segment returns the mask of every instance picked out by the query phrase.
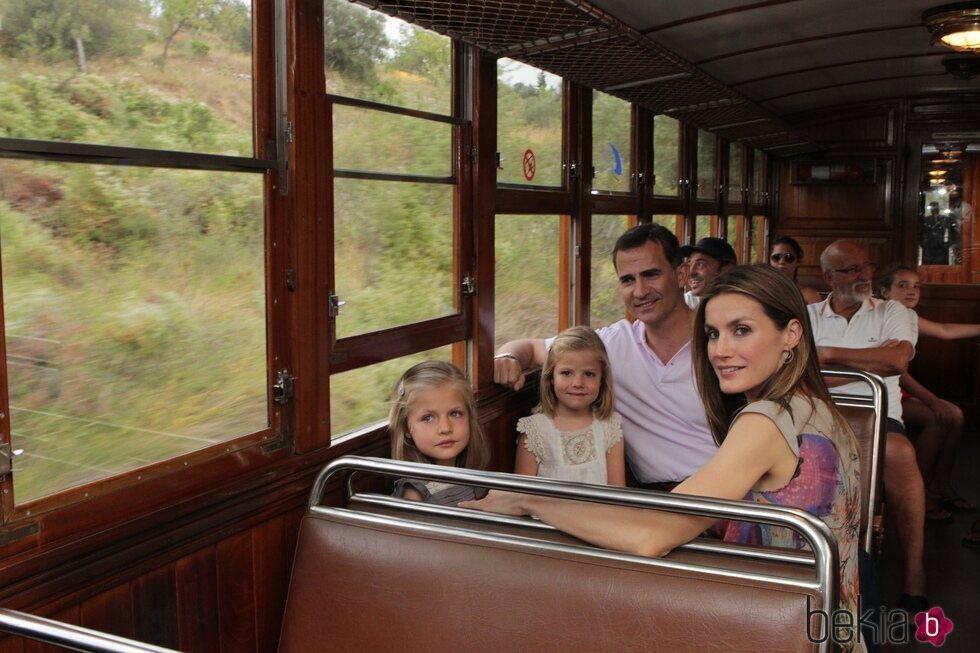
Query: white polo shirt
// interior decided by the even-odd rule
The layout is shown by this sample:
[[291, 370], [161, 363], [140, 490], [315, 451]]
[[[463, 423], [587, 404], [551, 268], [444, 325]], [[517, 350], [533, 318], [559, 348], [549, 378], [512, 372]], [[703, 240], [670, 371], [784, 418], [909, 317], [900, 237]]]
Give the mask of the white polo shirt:
[[[909, 309], [896, 301], [871, 298], [865, 301], [849, 321], [833, 311], [830, 304], [832, 295], [823, 301], [807, 306], [816, 345], [857, 349], [876, 348], [889, 339], [905, 340], [915, 346], [917, 339], [917, 323], [910, 319]], [[888, 398], [888, 417], [902, 422], [902, 411], [899, 375], [885, 377]], [[832, 388], [836, 391], [851, 394], [869, 396], [871, 391], [865, 383], [857, 382]]]
[[[625, 319], [596, 331], [606, 347], [612, 369], [616, 411], [622, 416], [626, 455], [635, 476], [644, 483], [681, 481], [702, 467], [717, 451], [694, 380], [690, 342], [686, 343], [665, 365], [646, 344], [643, 324], [638, 321], [631, 323]], [[550, 347], [554, 339], [548, 339], [545, 346]]]
[[685, 291], [684, 296], [684, 301], [687, 306], [692, 310], [696, 310], [700, 302], [700, 296], [696, 295], [691, 291]]

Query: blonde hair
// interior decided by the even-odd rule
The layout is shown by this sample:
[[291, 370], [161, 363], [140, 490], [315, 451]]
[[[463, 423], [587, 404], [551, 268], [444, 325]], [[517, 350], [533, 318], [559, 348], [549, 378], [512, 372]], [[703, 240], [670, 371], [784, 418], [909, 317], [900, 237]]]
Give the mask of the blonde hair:
[[453, 364], [441, 361], [424, 361], [413, 366], [404, 373], [395, 385], [390, 398], [389, 431], [391, 442], [391, 455], [392, 459], [430, 464], [434, 461], [420, 451], [409, 437], [408, 416], [419, 392], [437, 388], [448, 384], [458, 392], [467, 411], [469, 427], [469, 441], [467, 447], [459, 454], [454, 462], [455, 466], [476, 469], [484, 469], [489, 465], [490, 449], [478, 422], [472, 386], [464, 374]]
[[[836, 428], [832, 434], [828, 434], [838, 447], [847, 444], [857, 449], [856, 439], [847, 422], [836, 408], [822, 375], [807, 308], [799, 289], [789, 278], [774, 268], [762, 265], [742, 265], [720, 275], [713, 280], [703, 295], [695, 316], [693, 364], [698, 390], [705, 408], [707, 420], [717, 443], [723, 442], [736, 412], [746, 403], [744, 395], [726, 395], [721, 391], [718, 378], [708, 358], [707, 349], [708, 339], [705, 330], [705, 309], [711, 299], [722, 294], [733, 293], [743, 295], [758, 302], [767, 316], [780, 331], [786, 329], [791, 320], [797, 320], [801, 325], [803, 333], [792, 353], [791, 359], [780, 367], [762, 386], [758, 399], [774, 401], [789, 412], [789, 400], [796, 394], [803, 394], [813, 407], [814, 399], [822, 401], [830, 411]], [[843, 434], [844, 443], [838, 433]]]
[[599, 365], [601, 375], [599, 393], [592, 406], [594, 415], [600, 419], [607, 419], [612, 412], [614, 397], [610, 363], [603, 342], [591, 328], [583, 326], [577, 326], [567, 329], [557, 336], [548, 352], [540, 377], [540, 403], [537, 410], [552, 418], [556, 415], [558, 400], [554, 388], [553, 374], [559, 358], [566, 353], [571, 352], [586, 351], [592, 353]]

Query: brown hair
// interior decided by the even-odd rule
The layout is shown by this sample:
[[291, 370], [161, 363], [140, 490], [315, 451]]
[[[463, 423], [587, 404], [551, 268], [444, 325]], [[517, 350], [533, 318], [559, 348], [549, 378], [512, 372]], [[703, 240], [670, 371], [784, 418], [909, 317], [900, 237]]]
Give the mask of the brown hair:
[[828, 434], [839, 447], [842, 443], [836, 433], [842, 433], [852, 447], [857, 448], [856, 440], [848, 424], [836, 408], [822, 375], [807, 308], [799, 291], [790, 279], [775, 269], [764, 265], [742, 265], [720, 275], [713, 280], [704, 294], [695, 314], [693, 364], [698, 390], [705, 408], [707, 420], [717, 443], [723, 442], [736, 412], [745, 402], [744, 395], [726, 395], [721, 391], [718, 378], [708, 358], [707, 351], [708, 338], [705, 329], [705, 310], [711, 299], [721, 294], [732, 293], [743, 295], [758, 302], [767, 316], [779, 330], [785, 330], [793, 318], [801, 324], [803, 332], [790, 361], [780, 367], [763, 385], [759, 393], [759, 399], [776, 402], [789, 412], [789, 401], [795, 394], [803, 393], [813, 406], [813, 399], [821, 400], [831, 412], [836, 429], [834, 434]]
[[600, 365], [601, 381], [598, 395], [592, 406], [594, 415], [600, 419], [607, 419], [612, 412], [614, 397], [610, 363], [603, 342], [591, 328], [583, 326], [576, 326], [565, 330], [555, 338], [549, 351], [540, 375], [540, 403], [537, 410], [554, 419], [557, 408], [558, 401], [554, 388], [553, 374], [559, 358], [564, 354], [570, 352], [586, 351], [592, 353]]
[[456, 457], [455, 466], [476, 469], [486, 469], [490, 458], [490, 449], [481, 429], [477, 418], [472, 387], [465, 375], [453, 364], [441, 361], [424, 361], [413, 366], [406, 371], [395, 385], [391, 395], [389, 417], [389, 432], [391, 440], [391, 455], [392, 459], [431, 464], [432, 460], [420, 451], [409, 437], [408, 415], [419, 391], [433, 389], [449, 384], [457, 391], [462, 399], [468, 415], [469, 429], [469, 441], [467, 447]]

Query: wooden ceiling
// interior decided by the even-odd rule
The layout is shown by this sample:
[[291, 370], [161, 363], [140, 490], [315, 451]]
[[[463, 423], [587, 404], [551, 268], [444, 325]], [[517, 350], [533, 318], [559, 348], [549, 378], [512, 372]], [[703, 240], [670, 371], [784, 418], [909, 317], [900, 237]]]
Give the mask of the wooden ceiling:
[[499, 55], [517, 59], [720, 134], [778, 154], [790, 154], [814, 149], [805, 132], [796, 126], [799, 116], [846, 105], [924, 96], [980, 93], [980, 79], [957, 80], [945, 72], [943, 59], [966, 56], [932, 44], [921, 19], [922, 13], [944, 2], [917, 0], [654, 0], [359, 0], [360, 3], [466, 41]]

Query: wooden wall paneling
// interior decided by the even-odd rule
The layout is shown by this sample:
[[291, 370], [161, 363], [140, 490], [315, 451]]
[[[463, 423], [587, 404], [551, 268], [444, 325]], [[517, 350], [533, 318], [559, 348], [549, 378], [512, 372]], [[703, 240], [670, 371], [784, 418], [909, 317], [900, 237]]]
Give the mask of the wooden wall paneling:
[[778, 166], [778, 204], [779, 226], [781, 230], [806, 229], [827, 229], [843, 234], [855, 230], [869, 230], [878, 229], [891, 232], [895, 221], [893, 213], [894, 163], [892, 158], [877, 158], [877, 176], [875, 185], [816, 185], [792, 185], [792, 161], [781, 161]]
[[179, 646], [175, 564], [167, 564], [140, 577], [133, 581], [132, 588], [133, 611], [135, 627], [135, 638], [140, 641], [174, 649]]
[[254, 582], [255, 594], [257, 651], [276, 651], [285, 603], [290, 569], [295, 543], [287, 540], [286, 517], [280, 516], [252, 529]]
[[219, 635], [215, 626], [218, 622], [218, 608], [219, 600], [216, 567], [216, 546], [210, 546], [176, 561], [177, 604], [179, 644], [179, 649], [187, 653], [211, 653], [219, 650]]
[[81, 626], [129, 638], [134, 638], [136, 634], [133, 610], [132, 588], [130, 583], [126, 582], [118, 585], [87, 600], [81, 604]]
[[25, 640], [23, 638], [12, 636], [4, 636], [0, 641], [0, 653], [24, 653]]
[[220, 646], [218, 650], [224, 653], [233, 653], [256, 650], [256, 621], [255, 616], [256, 602], [253, 566], [253, 549], [252, 532], [246, 531], [233, 536], [217, 544], [217, 582], [219, 598], [219, 609], [218, 618], [220, 637]]
[[878, 149], [886, 150], [894, 148], [896, 139], [896, 115], [897, 107], [893, 105], [863, 107], [857, 110], [852, 109], [842, 112], [836, 112], [815, 118], [805, 129], [811, 140], [831, 150], [843, 150], [852, 151]]

